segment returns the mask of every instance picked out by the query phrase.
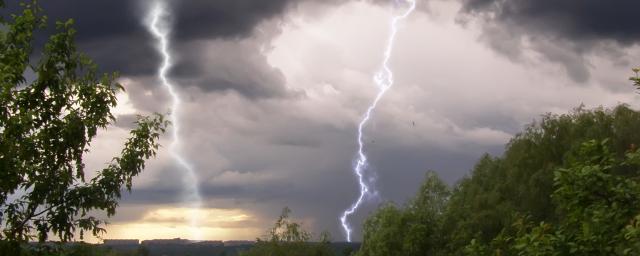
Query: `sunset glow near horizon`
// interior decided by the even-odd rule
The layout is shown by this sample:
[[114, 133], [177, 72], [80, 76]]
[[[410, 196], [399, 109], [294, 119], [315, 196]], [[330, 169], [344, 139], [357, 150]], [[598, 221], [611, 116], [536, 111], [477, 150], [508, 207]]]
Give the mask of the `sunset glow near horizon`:
[[[219, 209], [168, 208], [159, 208], [148, 212], [140, 219], [133, 222], [127, 222], [109, 225], [107, 226], [108, 232], [102, 239], [135, 239], [144, 240], [181, 238], [196, 241], [203, 239], [201, 238], [192, 236], [192, 234], [200, 234], [208, 239], [202, 240], [254, 240], [261, 235], [265, 231], [259, 229], [245, 226], [255, 221], [252, 216], [241, 210]], [[188, 217], [194, 215], [198, 215], [201, 221], [200, 226], [196, 227], [191, 226]], [[91, 239], [88, 242], [100, 243], [100, 239]]]
[[[174, 134], [170, 131], [161, 137], [158, 155], [147, 162], [145, 170], [133, 181], [132, 193], [124, 193], [114, 217], [107, 219], [105, 239], [131, 239], [252, 240], [265, 236], [285, 207], [292, 209], [292, 216], [316, 235], [329, 230], [334, 240], [343, 241], [344, 232], [337, 218], [359, 196], [358, 180], [351, 171], [358, 147], [357, 130], [363, 114], [378, 94], [371, 77], [379, 70], [389, 34], [389, 23], [402, 5], [393, 1], [334, 1], [307, 0], [239, 1], [167, 1], [170, 47], [173, 62], [165, 71], [179, 99], [180, 154], [189, 160], [202, 200], [197, 208], [185, 204], [184, 168], [170, 152]], [[640, 59], [640, 48], [623, 28], [612, 32], [601, 31], [588, 24], [603, 24], [610, 20], [581, 15], [578, 10], [555, 7], [548, 1], [525, 0], [512, 2], [554, 12], [535, 12], [525, 8], [512, 8], [516, 13], [502, 13], [498, 7], [504, 0], [416, 0], [416, 10], [400, 23], [388, 65], [393, 71], [394, 87], [380, 100], [362, 138], [369, 167], [377, 174], [365, 180], [379, 190], [379, 198], [365, 202], [348, 218], [353, 228], [352, 241], [362, 241], [362, 223], [381, 203], [392, 201], [401, 206], [417, 192], [427, 170], [433, 170], [450, 185], [465, 177], [484, 153], [502, 154], [506, 142], [543, 113], [567, 113], [582, 103], [587, 108], [625, 103], [638, 110], [640, 98], [629, 85], [630, 68]], [[168, 112], [175, 99], [158, 80], [158, 68], [164, 58], [158, 51], [158, 38], [149, 33], [144, 20], [149, 10], [149, 2], [124, 0], [100, 1], [61, 0], [41, 2], [50, 20], [75, 18], [78, 48], [94, 59], [102, 71], [120, 71], [120, 81], [127, 91], [118, 95], [119, 105], [113, 112], [118, 122], [99, 134], [85, 158], [87, 170], [99, 170], [118, 153], [137, 115]], [[85, 235], [85, 241], [98, 243], [102, 240]], [[563, 20], [548, 14], [561, 12]], [[197, 216], [198, 224], [194, 225], [190, 216]]]

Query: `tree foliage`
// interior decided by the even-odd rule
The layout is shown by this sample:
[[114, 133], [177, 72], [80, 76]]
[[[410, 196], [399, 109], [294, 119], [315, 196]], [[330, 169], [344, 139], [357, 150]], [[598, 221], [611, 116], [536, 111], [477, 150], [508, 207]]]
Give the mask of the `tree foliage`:
[[[45, 241], [51, 233], [63, 241], [73, 240], [76, 232], [90, 231], [95, 236], [104, 231], [101, 227], [102, 221], [92, 216], [91, 211], [102, 210], [109, 216], [115, 214], [122, 188], [131, 189], [133, 177], [139, 174], [145, 166], [145, 160], [155, 156], [158, 145], [157, 140], [168, 124], [161, 115], [139, 118], [119, 156], [114, 157], [109, 165], [87, 181], [83, 156], [90, 150], [90, 146], [100, 130], [105, 129], [116, 120], [111, 112], [116, 105], [116, 93], [124, 89], [116, 82], [117, 74], [98, 75], [96, 65], [89, 59], [77, 51], [74, 42], [75, 32], [72, 20], [57, 23], [57, 32], [50, 36], [44, 48], [37, 52], [40, 58], [35, 61], [29, 58], [35, 55], [33, 45], [35, 33], [45, 26], [46, 18], [35, 1], [22, 5], [22, 12], [0, 20], [0, 106], [0, 214], [1, 240], [21, 242], [36, 238], [40, 241]], [[33, 74], [34, 79], [26, 79], [25, 74]]]
[[[601, 109], [587, 110], [581, 107], [569, 114], [559, 115], [546, 114], [541, 121], [531, 125], [522, 133], [515, 136], [509, 143], [502, 157], [493, 157], [486, 155], [479, 160], [474, 169], [471, 176], [462, 180], [455, 189], [447, 208], [443, 232], [449, 242], [449, 253], [458, 253], [473, 239], [480, 243], [488, 244], [502, 233], [513, 233], [512, 225], [522, 216], [528, 216], [529, 221], [538, 222], [554, 223], [558, 221], [557, 202], [550, 197], [554, 191], [554, 172], [559, 168], [566, 168], [571, 164], [575, 155], [585, 142], [593, 140], [599, 141], [608, 140], [606, 146], [613, 158], [619, 160], [624, 158], [626, 153], [640, 143], [640, 113], [622, 105], [610, 110]], [[638, 171], [628, 166], [620, 166], [612, 172], [625, 177], [637, 175]]]
[[440, 233], [443, 212], [450, 192], [449, 188], [442, 182], [434, 172], [428, 172], [424, 182], [415, 198], [410, 201], [405, 207], [401, 208], [389, 203], [382, 206], [371, 216], [366, 221], [363, 229], [364, 241], [357, 255], [366, 256], [376, 256], [393, 255], [400, 251], [407, 256], [431, 255], [435, 252], [434, 248], [438, 248], [443, 242]]
[[302, 228], [301, 224], [290, 220], [290, 216], [291, 210], [288, 208], [284, 208], [282, 213], [276, 222], [273, 228], [269, 230], [266, 239], [257, 239], [257, 243], [248, 251], [240, 254], [244, 256], [328, 256], [335, 254], [329, 246], [329, 234], [325, 232], [320, 235], [318, 242], [312, 242], [313, 235]]
[[[492, 244], [484, 247], [471, 246], [467, 248], [469, 255], [493, 255], [499, 251], [508, 252], [507, 255], [640, 255], [639, 225], [640, 213], [640, 184], [636, 178], [631, 179], [614, 173], [616, 169], [630, 167], [636, 169], [640, 168], [640, 152], [636, 150], [627, 153], [625, 159], [618, 159], [608, 149], [608, 142], [592, 140], [584, 143], [566, 168], [558, 168], [554, 174], [554, 191], [551, 198], [557, 204], [558, 220], [554, 223], [541, 222], [537, 225], [524, 217], [514, 224], [515, 235], [500, 235]], [[502, 243], [495, 243], [498, 239]], [[499, 244], [501, 248], [494, 248]]]
[[[623, 104], [612, 109], [597, 108], [589, 111], [581, 107], [568, 114], [559, 115], [547, 114], [541, 120], [530, 125], [507, 144], [504, 154], [498, 157], [485, 155], [478, 160], [470, 175], [459, 182], [450, 190], [439, 190], [434, 175], [428, 175], [417, 198], [432, 198], [415, 208], [416, 199], [403, 209], [391, 204], [384, 205], [364, 223], [364, 242], [358, 255], [638, 255], [640, 218], [640, 164], [637, 146], [640, 142], [640, 113]], [[425, 193], [425, 191], [443, 191], [443, 193]]]

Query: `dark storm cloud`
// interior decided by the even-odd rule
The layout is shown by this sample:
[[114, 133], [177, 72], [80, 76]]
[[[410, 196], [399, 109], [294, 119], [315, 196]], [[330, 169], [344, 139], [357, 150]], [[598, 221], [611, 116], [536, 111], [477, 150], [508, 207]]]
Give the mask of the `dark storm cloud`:
[[640, 2], [631, 0], [615, 0], [609, 1], [589, 0], [463, 0], [463, 13], [483, 21], [484, 31], [484, 37], [491, 47], [513, 59], [521, 58], [523, 44], [526, 38], [531, 44], [531, 49], [540, 53], [549, 61], [562, 64], [571, 78], [579, 82], [586, 82], [589, 78], [589, 63], [585, 60], [584, 55], [600, 48], [603, 44], [612, 43], [619, 46], [629, 46], [637, 44], [640, 40], [640, 28], [636, 25], [637, 17], [637, 11], [640, 7]]
[[486, 0], [466, 0], [464, 10], [471, 13], [480, 14], [489, 14], [496, 15], [490, 20], [501, 23], [525, 27], [537, 32], [550, 34], [575, 40], [592, 40], [609, 39], [625, 45], [634, 44], [640, 40], [640, 30], [637, 25], [638, 16], [637, 11], [640, 7], [640, 2], [631, 0], [612, 0], [608, 1], [594, 0], [514, 0], [508, 1]]
[[[262, 41], [243, 48], [228, 49], [223, 60], [195, 58], [207, 49], [184, 47], [194, 41], [218, 39], [234, 41], [251, 37], [257, 25], [264, 21], [281, 15], [291, 3], [299, 0], [279, 0], [265, 1], [243, 0], [194, 0], [192, 1], [168, 1], [171, 7], [173, 39], [172, 49], [187, 57], [176, 65], [174, 75], [176, 80], [185, 80], [191, 86], [200, 87], [207, 91], [218, 90], [235, 90], [247, 97], [273, 97], [285, 95], [284, 79], [278, 70], [271, 67], [259, 51]], [[154, 40], [146, 30], [143, 23], [146, 9], [152, 1], [111, 0], [85, 1], [79, 0], [58, 0], [40, 2], [51, 22], [58, 20], [74, 19], [79, 48], [93, 58], [104, 72], [118, 71], [124, 76], [151, 76], [155, 74], [159, 60], [159, 56], [154, 48]], [[239, 67], [223, 67], [224, 71], [216, 71], [211, 68], [224, 64], [230, 60], [243, 65]], [[8, 2], [10, 13], [19, 9], [16, 2]]]
[[[174, 65], [171, 76], [180, 86], [195, 86], [206, 92], [217, 91], [235, 91], [244, 96], [251, 98], [267, 98], [301, 95], [296, 92], [289, 92], [285, 86], [286, 82], [281, 72], [269, 65], [262, 49], [268, 46], [270, 38], [280, 33], [277, 28], [266, 31], [261, 40], [252, 40], [257, 26], [265, 21], [282, 16], [292, 6], [303, 1], [315, 1], [322, 4], [331, 5], [341, 3], [335, 0], [274, 0], [266, 1], [244, 0], [193, 0], [187, 1], [167, 0], [171, 14], [173, 37], [171, 46], [175, 56], [181, 56]], [[54, 21], [74, 19], [78, 45], [81, 50], [95, 60], [102, 72], [118, 71], [122, 76], [139, 77], [152, 76], [156, 73], [160, 57], [154, 48], [155, 40], [144, 27], [146, 11], [153, 1], [109, 0], [86, 1], [78, 0], [41, 1], [41, 4], [50, 21], [47, 35], [53, 31]], [[8, 2], [10, 12], [19, 10], [17, 1]], [[221, 42], [231, 42], [222, 46], [201, 44], [196, 42]], [[370, 0], [379, 4], [389, 2], [384, 0]], [[157, 86], [157, 81], [152, 81], [145, 86]], [[206, 56], [207, 51], [217, 48], [216, 52]], [[42, 44], [46, 39], [42, 37], [37, 40]]]
[[184, 40], [206, 38], [229, 37], [246, 37], [252, 32], [255, 26], [264, 20], [271, 18], [283, 12], [290, 2], [296, 1], [294, 0], [272, 0], [266, 1], [244, 0], [193, 0], [189, 1], [172, 1], [177, 17], [175, 25], [176, 35], [179, 40]]
[[[140, 24], [140, 16], [132, 6], [135, 1], [117, 0], [108, 1], [104, 0], [94, 1], [68, 0], [58, 0], [54, 1], [39, 1], [48, 19], [49, 25], [44, 33], [39, 33], [35, 45], [40, 46], [46, 41], [46, 37], [55, 31], [55, 21], [75, 20], [74, 29], [77, 29], [76, 41], [80, 50], [94, 59], [99, 65], [102, 71], [107, 72], [118, 71], [125, 75], [148, 74], [155, 72], [158, 58], [153, 48], [147, 43], [152, 39]], [[7, 12], [16, 14], [20, 9], [17, 1], [8, 1]]]

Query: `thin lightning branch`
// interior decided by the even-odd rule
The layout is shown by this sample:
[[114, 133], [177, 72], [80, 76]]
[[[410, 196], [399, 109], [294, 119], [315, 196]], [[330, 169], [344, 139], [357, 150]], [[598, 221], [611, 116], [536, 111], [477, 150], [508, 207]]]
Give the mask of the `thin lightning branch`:
[[194, 235], [196, 240], [202, 239], [198, 226], [200, 219], [198, 210], [201, 207], [202, 201], [199, 190], [198, 179], [193, 168], [184, 157], [180, 154], [180, 140], [179, 133], [180, 129], [179, 122], [179, 107], [181, 103], [180, 99], [174, 88], [174, 86], [167, 76], [168, 72], [172, 66], [172, 59], [169, 48], [169, 39], [170, 30], [166, 24], [166, 20], [163, 20], [168, 16], [164, 2], [159, 1], [155, 1], [149, 15], [150, 21], [147, 25], [150, 33], [154, 36], [158, 43], [156, 47], [163, 59], [158, 71], [158, 77], [170, 95], [172, 99], [170, 118], [172, 125], [172, 134], [173, 140], [169, 148], [169, 152], [177, 162], [186, 172], [185, 183], [189, 185], [187, 200], [191, 209], [190, 223], [191, 227], [194, 231]]
[[410, 5], [407, 11], [400, 15], [394, 16], [391, 22], [391, 32], [388, 39], [381, 70], [377, 72], [374, 78], [374, 83], [378, 86], [379, 91], [376, 97], [370, 106], [369, 106], [358, 127], [358, 156], [354, 171], [358, 179], [360, 190], [360, 194], [356, 201], [348, 209], [344, 211], [340, 219], [343, 228], [345, 232], [347, 241], [351, 243], [351, 237], [352, 229], [347, 219], [351, 215], [356, 211], [368, 195], [372, 195], [372, 189], [365, 180], [363, 171], [368, 165], [366, 154], [364, 152], [363, 131], [378, 103], [387, 91], [391, 88], [394, 83], [393, 73], [389, 66], [389, 62], [398, 30], [397, 26], [400, 21], [406, 18], [412, 13], [416, 6], [415, 0], [406, 0]]

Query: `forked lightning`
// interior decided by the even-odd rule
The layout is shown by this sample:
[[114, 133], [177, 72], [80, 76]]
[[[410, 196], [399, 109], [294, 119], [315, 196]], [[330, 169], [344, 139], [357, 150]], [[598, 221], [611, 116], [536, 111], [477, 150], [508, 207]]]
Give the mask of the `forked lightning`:
[[367, 166], [367, 157], [364, 151], [363, 134], [363, 130], [371, 117], [373, 112], [384, 95], [392, 86], [394, 82], [393, 72], [389, 66], [389, 62], [393, 48], [396, 35], [398, 31], [398, 23], [407, 17], [412, 13], [416, 6], [415, 0], [405, 0], [409, 4], [409, 8], [401, 14], [393, 17], [391, 21], [391, 32], [388, 38], [381, 69], [374, 75], [374, 81], [379, 90], [377, 96], [367, 110], [358, 126], [358, 135], [357, 139], [359, 148], [357, 154], [357, 160], [353, 170], [358, 178], [360, 193], [356, 201], [352, 204], [350, 208], [346, 209], [341, 216], [340, 221], [345, 233], [347, 241], [351, 243], [351, 237], [352, 229], [347, 218], [355, 212], [366, 198], [367, 196], [372, 195], [373, 189], [365, 180], [364, 170]]

